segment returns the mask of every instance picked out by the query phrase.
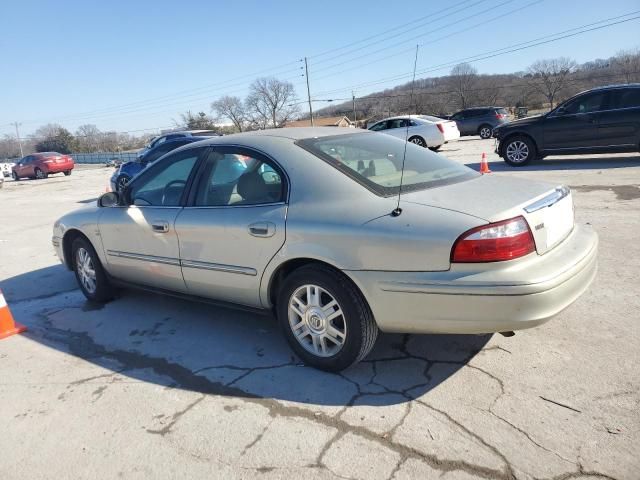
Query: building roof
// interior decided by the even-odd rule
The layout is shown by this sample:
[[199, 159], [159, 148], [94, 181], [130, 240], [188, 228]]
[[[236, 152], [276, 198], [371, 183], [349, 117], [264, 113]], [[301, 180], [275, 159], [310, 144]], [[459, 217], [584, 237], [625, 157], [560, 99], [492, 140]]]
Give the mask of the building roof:
[[[337, 126], [344, 120], [350, 125], [353, 123], [348, 117], [344, 116], [337, 116], [333, 117], [326, 117], [314, 118], [314, 126]], [[311, 123], [309, 119], [305, 120], [301, 120], [289, 122], [286, 123], [286, 127], [310, 127]]]

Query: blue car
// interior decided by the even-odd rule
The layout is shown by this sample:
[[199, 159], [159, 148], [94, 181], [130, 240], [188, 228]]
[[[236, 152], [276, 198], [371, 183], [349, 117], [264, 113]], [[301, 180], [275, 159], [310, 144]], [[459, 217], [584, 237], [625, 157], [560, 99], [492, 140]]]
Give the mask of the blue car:
[[111, 178], [110, 182], [112, 191], [120, 192], [130, 181], [136, 175], [167, 153], [184, 145], [206, 139], [206, 137], [200, 136], [189, 136], [169, 139], [147, 150], [136, 160], [122, 164], [115, 172]]

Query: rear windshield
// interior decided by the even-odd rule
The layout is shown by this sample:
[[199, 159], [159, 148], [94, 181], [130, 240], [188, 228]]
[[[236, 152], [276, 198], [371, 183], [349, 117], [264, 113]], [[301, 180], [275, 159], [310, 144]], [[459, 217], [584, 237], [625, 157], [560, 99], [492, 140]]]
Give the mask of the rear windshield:
[[435, 122], [435, 123], [443, 121], [443, 119], [438, 117], [426, 115], [421, 115], [416, 118], [418, 118], [431, 122]]
[[[402, 176], [402, 192], [420, 190], [468, 180], [480, 174], [465, 166], [432, 152], [428, 149], [388, 135], [369, 133], [356, 133], [343, 135], [311, 138], [297, 141], [296, 144], [317, 156], [378, 195], [387, 196], [398, 194]], [[402, 175], [402, 165], [406, 145], [406, 158], [404, 164], [404, 175]]]

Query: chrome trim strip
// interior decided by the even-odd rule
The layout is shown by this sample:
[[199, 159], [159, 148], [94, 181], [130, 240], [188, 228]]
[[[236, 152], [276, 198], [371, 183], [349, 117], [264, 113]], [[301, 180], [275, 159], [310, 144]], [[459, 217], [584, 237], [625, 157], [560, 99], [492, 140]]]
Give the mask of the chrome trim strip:
[[596, 146], [576, 147], [567, 147], [551, 149], [547, 149], [546, 151], [553, 152], [551, 151], [570, 150], [579, 150], [599, 148], [620, 147], [625, 147], [634, 146], [634, 144], [630, 144], [626, 143], [628, 144], [623, 144], [601, 145]]
[[539, 210], [543, 208], [549, 207], [556, 203], [560, 200], [564, 198], [569, 195], [570, 191], [569, 187], [565, 186], [561, 186], [556, 188], [553, 192], [539, 200], [538, 200], [531, 204], [524, 207], [525, 212], [532, 213]]
[[196, 261], [190, 260], [182, 260], [181, 265], [186, 268], [191, 268], [209, 270], [253, 276], [257, 276], [257, 271], [253, 268], [229, 265], [217, 264], [213, 263]]
[[269, 203], [251, 204], [233, 204], [227, 205], [205, 206], [189, 206], [183, 207], [187, 210], [215, 209], [234, 208], [239, 208], [262, 207], [273, 206], [286, 205], [286, 203], [282, 201], [278, 202]]
[[180, 266], [180, 260], [175, 258], [164, 257], [147, 255], [131, 253], [119, 251], [107, 250], [107, 255], [115, 257], [151, 262], [176, 266]]

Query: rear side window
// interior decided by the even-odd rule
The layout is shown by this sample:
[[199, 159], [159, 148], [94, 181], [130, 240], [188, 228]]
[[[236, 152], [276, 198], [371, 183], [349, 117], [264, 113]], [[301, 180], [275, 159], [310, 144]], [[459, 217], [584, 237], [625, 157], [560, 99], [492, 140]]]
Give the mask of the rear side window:
[[[306, 139], [296, 142], [297, 145], [317, 156], [356, 181], [380, 196], [389, 196], [398, 194], [402, 177], [402, 191], [406, 192], [455, 183], [477, 177], [478, 173], [465, 166], [434, 153], [427, 149], [387, 135], [373, 135], [365, 133], [359, 133]], [[405, 147], [406, 151], [404, 174], [402, 176], [402, 166]]]
[[497, 114], [508, 115], [508, 111], [504, 108], [500, 108], [496, 109]]
[[613, 98], [612, 102], [613, 108], [625, 108], [640, 107], [640, 88], [627, 88], [618, 90], [612, 92]]
[[376, 124], [371, 127], [370, 128], [371, 131], [380, 131], [386, 129], [387, 122], [385, 121], [384, 121]]

